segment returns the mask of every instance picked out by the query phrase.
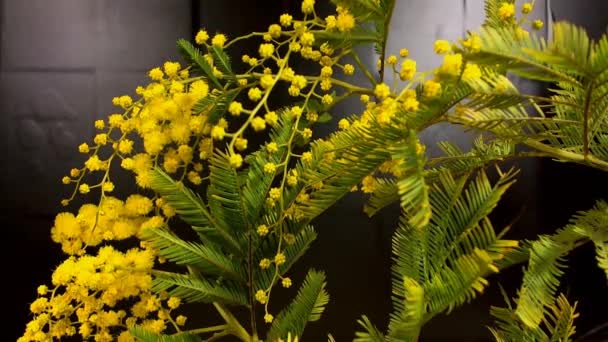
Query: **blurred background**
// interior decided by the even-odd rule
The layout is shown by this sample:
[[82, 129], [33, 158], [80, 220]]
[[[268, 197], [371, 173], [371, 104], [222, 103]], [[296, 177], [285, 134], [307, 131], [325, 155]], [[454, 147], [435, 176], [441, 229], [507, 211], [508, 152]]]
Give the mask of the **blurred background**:
[[[52, 270], [63, 257], [49, 238], [54, 215], [60, 210], [59, 201], [68, 191], [59, 180], [70, 168], [81, 163], [75, 146], [92, 138], [94, 120], [112, 113], [111, 97], [122, 94], [132, 94], [137, 85], [145, 83], [147, 70], [167, 60], [178, 60], [174, 42], [179, 38], [191, 39], [202, 25], [210, 32], [220, 31], [232, 37], [254, 30], [264, 30], [284, 12], [298, 10], [299, 0], [0, 0], [0, 173], [0, 225], [3, 232], [3, 296], [10, 305], [3, 310], [10, 319], [1, 324], [0, 341], [15, 340], [23, 331], [29, 304], [34, 298], [37, 285], [49, 281]], [[381, 328], [385, 328], [390, 310], [390, 238], [398, 211], [393, 208], [370, 221], [362, 214], [360, 194], [348, 196], [318, 220], [319, 239], [302, 262], [296, 274], [311, 266], [327, 271], [331, 303], [321, 322], [308, 326], [304, 341], [322, 341], [329, 332], [339, 341], [352, 340], [358, 318], [364, 313]], [[519, 162], [522, 177], [493, 216], [497, 227], [505, 226], [518, 217], [511, 232], [514, 238], [542, 232], [550, 232], [563, 225], [575, 211], [587, 209], [599, 198], [608, 199], [608, 178], [599, 172], [545, 160]], [[389, 46], [390, 54], [402, 47], [408, 48], [422, 71], [437, 65], [440, 61], [431, 51], [435, 39], [456, 39], [483, 22], [483, 0], [397, 0]], [[578, 323], [579, 336], [607, 322], [608, 295], [605, 277], [595, 266], [592, 248], [582, 248], [571, 257], [563, 291], [578, 301], [582, 315]], [[424, 329], [422, 341], [488, 341], [489, 305], [504, 305], [498, 289], [494, 286], [472, 304], [436, 319]], [[599, 39], [608, 26], [608, 0], [544, 0], [536, 2], [535, 16], [546, 21], [569, 20], [587, 28], [591, 36]], [[451, 127], [441, 126], [421, 133], [427, 144], [442, 140], [452, 140], [465, 147], [468, 143], [467, 135]], [[513, 269], [498, 278], [512, 296], [520, 278], [520, 269]], [[347, 103], [335, 109], [335, 118], [357, 112], [356, 103]], [[359, 49], [365, 62], [374, 65], [377, 58], [371, 47]], [[521, 82], [521, 86], [532, 92], [545, 92], [542, 85]], [[578, 341], [608, 340], [601, 332]], [[236, 53], [256, 48], [245, 44]], [[320, 130], [327, 132], [334, 127], [330, 124]]]

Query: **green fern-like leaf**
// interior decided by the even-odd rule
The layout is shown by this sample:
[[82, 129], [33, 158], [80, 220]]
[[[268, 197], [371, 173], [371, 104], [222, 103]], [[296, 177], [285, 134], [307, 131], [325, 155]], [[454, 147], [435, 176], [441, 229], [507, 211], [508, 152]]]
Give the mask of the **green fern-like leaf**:
[[389, 326], [389, 337], [391, 340], [406, 341], [417, 341], [423, 324], [426, 312], [425, 288], [414, 279], [405, 276], [403, 280], [403, 287], [404, 291], [403, 295], [404, 301], [404, 308], [399, 317], [393, 317]]
[[245, 283], [246, 283], [246, 274], [240, 263], [227, 256], [222, 252], [212, 247], [198, 243], [186, 241], [164, 228], [150, 229], [143, 232], [142, 239], [151, 243], [154, 248], [158, 250], [159, 255], [179, 265], [191, 266], [196, 268], [206, 275], [212, 275], [219, 276]]
[[198, 336], [185, 333], [183, 333], [172, 335], [165, 335], [159, 334], [146, 330], [140, 326], [135, 326], [129, 330], [130, 334], [137, 339], [142, 342], [200, 342], [201, 340]]
[[207, 303], [218, 302], [231, 305], [249, 306], [248, 297], [248, 292], [245, 286], [225, 280], [221, 282], [213, 283], [204, 279], [192, 276], [168, 272], [154, 271], [153, 291], [157, 292], [165, 291], [171, 295], [182, 298], [185, 302], [202, 302]]
[[236, 77], [232, 69], [230, 58], [222, 48], [212, 45], [210, 51], [216, 66], [223, 74], [223, 78], [233, 81], [237, 78]]
[[208, 62], [203, 55], [199, 49], [195, 47], [188, 41], [184, 39], [180, 39], [177, 41], [177, 45], [180, 51], [187, 60], [191, 61], [198, 70], [202, 71], [206, 78], [212, 82], [216, 87], [221, 89], [222, 85], [214, 74], [212, 66]]
[[291, 303], [277, 315], [267, 335], [267, 340], [274, 341], [282, 336], [286, 336], [290, 332], [297, 336], [301, 336], [307, 323], [317, 321], [321, 316], [329, 300], [329, 296], [325, 289], [325, 275], [321, 272], [310, 270], [307, 275], [297, 295]]
[[181, 219], [185, 222], [191, 225], [205, 237], [210, 234], [214, 237], [218, 236], [226, 243], [226, 247], [240, 254], [240, 246], [230, 230], [218, 223], [216, 219], [211, 213], [201, 198], [190, 189], [183, 184], [175, 181], [168, 175], [158, 168], [155, 168], [151, 184], [151, 188], [160, 195], [174, 208]]
[[425, 165], [426, 159], [424, 153], [424, 147], [419, 140], [415, 132], [411, 131], [407, 141], [404, 145], [393, 153], [393, 160], [402, 161], [399, 172], [404, 175], [397, 180], [397, 191], [400, 197], [401, 202], [401, 206], [408, 217], [410, 224], [415, 227], [424, 227], [431, 220], [431, 208], [429, 202], [429, 189], [425, 181]]
[[356, 336], [353, 342], [384, 342], [385, 338], [383, 334], [374, 326], [367, 316], [364, 315], [356, 322], [365, 330], [356, 332]]

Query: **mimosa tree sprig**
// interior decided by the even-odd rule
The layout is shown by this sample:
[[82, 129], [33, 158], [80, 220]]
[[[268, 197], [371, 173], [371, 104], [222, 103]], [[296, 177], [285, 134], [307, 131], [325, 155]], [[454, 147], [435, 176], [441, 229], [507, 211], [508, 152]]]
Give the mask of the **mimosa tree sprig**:
[[[444, 59], [436, 69], [420, 72], [406, 47], [394, 52], [387, 49], [395, 0], [335, 0], [336, 13], [322, 18], [315, 10], [315, 0], [303, 0], [300, 15], [284, 14], [266, 30], [234, 38], [200, 29], [192, 43], [181, 39], [177, 44], [189, 65], [171, 62], [149, 71], [150, 84], [136, 88], [139, 100], [123, 94], [112, 101], [122, 111], [94, 123], [100, 133], [77, 149], [88, 157], [82, 167], [72, 169], [62, 182], [73, 186], [73, 194], [61, 203], [68, 206], [78, 192], [87, 196], [99, 190], [99, 196], [73, 213], [58, 214], [51, 235], [69, 257], [52, 273], [52, 285], [38, 287], [39, 297], [29, 307], [34, 315], [20, 341], [46, 341], [71, 336], [98, 341], [211, 341], [230, 336], [246, 341], [296, 341], [302, 338], [307, 323], [320, 319], [329, 300], [324, 272], [310, 269], [296, 292], [290, 288], [299, 281], [290, 277], [292, 268], [318, 236], [312, 222], [348, 192], [359, 191], [369, 195], [365, 210], [371, 216], [398, 200], [402, 215], [393, 239], [393, 310], [387, 332], [382, 332], [364, 315], [359, 322], [364, 331], [355, 333], [355, 341], [417, 341], [426, 322], [474, 299], [489, 285], [492, 275], [514, 265], [528, 263], [515, 304], [491, 310], [498, 324], [490, 330], [497, 340], [567, 340], [573, 333], [577, 307], [559, 293], [559, 278], [565, 270], [563, 260], [569, 252], [585, 243], [595, 244], [598, 265], [608, 272], [608, 210], [601, 200], [593, 210], [579, 213], [570, 224], [555, 233], [519, 241], [506, 238], [507, 227], [495, 227], [488, 217], [517, 178], [518, 170], [501, 167], [501, 162], [521, 158], [549, 158], [608, 170], [607, 88], [608, 37], [593, 43], [582, 29], [566, 23], [555, 24], [552, 42], [527, 31], [543, 27], [542, 22], [527, 18], [535, 3], [516, 4], [512, 1], [486, 0], [487, 19], [483, 27], [456, 42], [437, 40], [432, 49]], [[449, 141], [437, 143], [444, 155], [430, 158], [418, 133], [436, 124], [460, 125], [477, 135], [470, 151], [462, 151]], [[337, 132], [313, 141], [315, 126], [329, 120], [338, 103], [355, 96], [364, 107], [362, 113], [340, 118]], [[509, 75], [556, 83], [549, 98], [520, 93], [511, 81]], [[131, 173], [139, 191], [123, 199], [112, 196], [117, 165]], [[181, 304], [212, 306], [224, 323], [210, 326], [208, 317], [182, 315]], [[352, 47], [372, 44], [380, 57], [375, 70], [365, 65]], [[230, 47], [246, 40], [259, 42], [258, 49], [247, 55], [230, 57]], [[275, 291], [289, 291], [294, 299], [288, 304], [275, 302]], [[189, 238], [174, 228], [178, 219], [192, 229]], [[349, 77], [359, 71], [366, 79], [365, 85], [349, 82]], [[312, 72], [299, 67], [303, 59], [318, 65]], [[275, 95], [290, 99], [289, 105], [275, 105]], [[393, 74], [393, 85], [384, 83], [386, 72]], [[491, 169], [499, 176], [493, 182], [486, 174]]]

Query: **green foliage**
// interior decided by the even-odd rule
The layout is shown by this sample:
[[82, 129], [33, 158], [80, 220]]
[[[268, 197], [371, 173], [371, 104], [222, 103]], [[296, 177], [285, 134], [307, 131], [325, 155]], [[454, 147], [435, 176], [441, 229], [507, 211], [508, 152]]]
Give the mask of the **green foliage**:
[[194, 230], [198, 232], [204, 241], [208, 237], [212, 239], [218, 238], [225, 242], [225, 247], [230, 248], [233, 252], [241, 253], [241, 247], [229, 227], [219, 224], [216, 217], [212, 216], [212, 213], [207, 206], [198, 195], [181, 183], [175, 181], [160, 169], [156, 169], [151, 185], [151, 187], [165, 199], [175, 210], [182, 220], [193, 226]]
[[199, 342], [202, 340], [198, 337], [187, 333], [172, 335], [163, 335], [154, 333], [146, 330], [140, 326], [135, 326], [129, 330], [132, 335], [139, 340], [143, 342]]
[[159, 255], [179, 265], [184, 265], [194, 267], [202, 273], [206, 275], [211, 275], [238, 281], [242, 283], [246, 283], [246, 274], [241, 264], [233, 258], [228, 257], [219, 250], [209, 244], [205, 245], [200, 243], [186, 241], [180, 238], [169, 230], [164, 228], [159, 228], [155, 229], [148, 229], [143, 232], [142, 239], [152, 244], [153, 247], [159, 251]]
[[268, 333], [267, 340], [274, 341], [285, 336], [290, 332], [296, 336], [301, 336], [307, 323], [318, 320], [325, 309], [325, 307], [329, 300], [329, 296], [325, 289], [325, 276], [323, 272], [319, 272], [314, 270], [310, 270], [300, 288], [297, 295], [291, 303], [277, 315]]
[[371, 322], [368, 317], [364, 315], [363, 317], [356, 322], [366, 331], [358, 331], [354, 340], [354, 342], [385, 342], [385, 337]]
[[193, 63], [193, 64], [198, 70], [204, 74], [207, 79], [213, 83], [216, 88], [222, 88], [222, 86], [218, 79], [213, 72], [213, 68], [205, 58], [200, 50], [192, 45], [190, 42], [184, 39], [180, 39], [177, 41], [177, 45], [184, 58]]
[[508, 308], [491, 307], [491, 313], [496, 319], [496, 327], [489, 328], [497, 342], [512, 342], [561, 341], [565, 342], [572, 341], [571, 337], [575, 332], [574, 321], [578, 316], [576, 309], [576, 303], [572, 306], [562, 293], [549, 306], [545, 311], [546, 318], [544, 321], [544, 326], [530, 327], [523, 324], [519, 321], [507, 298]]
[[411, 131], [408, 138], [403, 146], [393, 152], [392, 159], [401, 162], [398, 172], [404, 175], [397, 180], [396, 186], [401, 202], [401, 206], [408, 218], [409, 222], [412, 226], [421, 228], [427, 225], [431, 216], [431, 208], [429, 202], [429, 190], [428, 186], [425, 182], [425, 165], [426, 159], [424, 155], [424, 148], [415, 132]]
[[247, 295], [247, 288], [243, 285], [226, 280], [212, 282], [196, 275], [189, 275], [159, 271], [154, 272], [154, 282], [153, 287], [156, 292], [166, 291], [171, 295], [181, 298], [187, 302], [201, 302], [208, 303], [219, 302], [234, 305], [249, 306]]
[[514, 172], [501, 173], [499, 180], [493, 186], [482, 171], [469, 183], [467, 175], [455, 180], [448, 171], [440, 174], [439, 182], [433, 184], [429, 195], [430, 205], [433, 210], [431, 219], [426, 226], [412, 226], [404, 215], [393, 241], [393, 252], [395, 256], [395, 264], [393, 268], [393, 290], [395, 311], [391, 316], [388, 336], [408, 340], [416, 340], [423, 323], [435, 315], [471, 300], [488, 285], [485, 277], [498, 270], [493, 263], [516, 244], [512, 241], [497, 239], [488, 216], [513, 181]]

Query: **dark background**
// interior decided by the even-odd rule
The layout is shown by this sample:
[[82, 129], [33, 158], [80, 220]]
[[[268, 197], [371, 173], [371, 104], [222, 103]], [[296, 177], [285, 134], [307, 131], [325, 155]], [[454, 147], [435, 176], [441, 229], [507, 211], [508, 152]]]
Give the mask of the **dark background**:
[[[93, 136], [92, 121], [112, 113], [111, 97], [132, 92], [136, 85], [144, 83], [146, 71], [166, 60], [179, 58], [174, 47], [177, 38], [192, 38], [198, 27], [205, 26], [210, 32], [221, 31], [232, 37], [254, 30], [263, 30], [282, 13], [299, 8], [299, 1], [289, 0], [125, 0], [0, 0], [0, 169], [0, 224], [3, 230], [2, 268], [4, 312], [10, 318], [3, 320], [0, 341], [13, 340], [22, 333], [37, 285], [49, 282], [51, 271], [63, 257], [58, 246], [50, 241], [50, 229], [61, 198], [67, 191], [60, 183], [61, 176], [80, 161], [75, 146]], [[384, 330], [390, 310], [390, 238], [398, 211], [392, 209], [370, 221], [362, 214], [360, 195], [350, 195], [319, 219], [317, 225], [320, 237], [294, 274], [299, 281], [305, 265], [327, 270], [328, 287], [332, 300], [322, 320], [309, 326], [304, 340], [319, 341], [329, 332], [339, 341], [352, 340], [356, 320], [363, 313]], [[493, 216], [497, 227], [507, 225], [516, 215], [521, 215], [511, 232], [515, 238], [551, 231], [565, 224], [574, 211], [588, 209], [597, 198], [608, 199], [608, 184], [605, 174], [576, 166], [542, 160], [521, 162], [522, 177]], [[439, 60], [432, 53], [432, 42], [439, 38], [456, 39], [467, 29], [477, 27], [483, 19], [482, 0], [397, 0], [389, 51], [395, 53], [401, 47], [408, 47], [422, 70], [435, 66]], [[577, 322], [580, 334], [608, 321], [608, 299], [605, 276], [595, 265], [593, 250], [590, 246], [573, 253], [562, 290], [578, 301], [582, 316]], [[489, 336], [484, 326], [489, 324], [488, 305], [503, 305], [497, 286], [493, 286], [472, 304], [435, 319], [424, 330], [423, 341], [486, 341]], [[595, 39], [605, 32], [608, 22], [608, 0], [552, 0], [549, 4], [538, 0], [536, 15], [542, 19], [569, 20], [586, 27]], [[467, 147], [468, 136], [452, 128], [442, 126], [422, 133], [425, 143], [448, 139]], [[515, 267], [498, 278], [512, 296], [520, 278], [520, 268]], [[352, 114], [358, 110], [353, 103], [337, 107], [336, 117]], [[377, 58], [370, 49], [360, 51], [365, 61], [372, 66]], [[608, 340], [597, 333], [584, 341]], [[543, 92], [539, 85], [522, 84], [534, 91]]]

